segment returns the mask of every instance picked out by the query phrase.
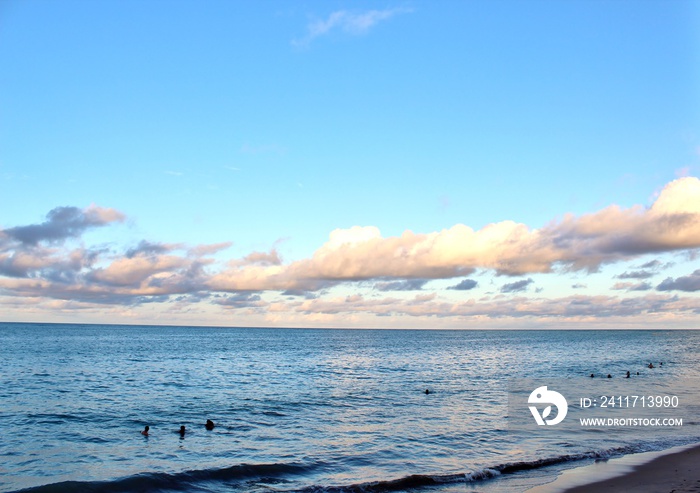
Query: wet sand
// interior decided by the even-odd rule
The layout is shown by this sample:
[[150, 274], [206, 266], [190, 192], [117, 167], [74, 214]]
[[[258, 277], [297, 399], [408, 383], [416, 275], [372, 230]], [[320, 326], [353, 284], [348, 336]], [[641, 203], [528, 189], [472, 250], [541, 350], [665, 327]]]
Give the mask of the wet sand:
[[565, 493], [610, 492], [667, 493], [700, 493], [700, 445], [687, 450], [659, 457], [646, 464], [635, 466], [632, 471], [622, 476], [613, 478], [587, 485], [580, 486], [565, 490]]
[[689, 447], [681, 447], [663, 455], [654, 452], [650, 453], [636, 454], [567, 471], [554, 482], [528, 491], [532, 493], [670, 493], [700, 493], [700, 444]]

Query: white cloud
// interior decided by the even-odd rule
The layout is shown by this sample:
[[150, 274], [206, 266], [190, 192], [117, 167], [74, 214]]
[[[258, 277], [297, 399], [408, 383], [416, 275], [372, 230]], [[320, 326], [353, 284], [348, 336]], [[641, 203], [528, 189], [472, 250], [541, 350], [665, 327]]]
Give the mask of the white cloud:
[[359, 35], [367, 33], [369, 30], [379, 23], [397, 15], [411, 12], [411, 9], [401, 8], [393, 8], [395, 9], [373, 10], [362, 12], [351, 12], [343, 10], [333, 12], [324, 19], [316, 20], [308, 24], [306, 35], [302, 38], [291, 41], [296, 46], [307, 46], [317, 38], [328, 34], [332, 31], [337, 30], [353, 35]]

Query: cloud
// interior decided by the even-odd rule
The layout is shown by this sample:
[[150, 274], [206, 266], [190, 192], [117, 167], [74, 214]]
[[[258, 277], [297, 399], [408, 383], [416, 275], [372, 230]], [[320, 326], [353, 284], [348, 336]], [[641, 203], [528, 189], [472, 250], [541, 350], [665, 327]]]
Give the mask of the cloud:
[[98, 249], [93, 250], [81, 248], [64, 251], [54, 248], [36, 247], [18, 248], [11, 252], [0, 253], [0, 275], [8, 277], [25, 278], [46, 278], [58, 282], [67, 282], [75, 279], [78, 273], [84, 268], [92, 266], [99, 255], [104, 250]]
[[176, 297], [173, 301], [181, 303], [197, 303], [204, 300], [211, 298], [213, 294], [206, 292], [194, 292]]
[[163, 244], [150, 242], [143, 240], [135, 247], [127, 250], [126, 255], [127, 258], [132, 258], [136, 256], [151, 255], [157, 255], [169, 252], [178, 246], [171, 246]]
[[163, 285], [157, 281], [162, 273], [171, 276], [173, 271], [177, 270], [189, 264], [186, 258], [168, 255], [132, 256], [127, 256], [123, 258], [118, 258], [105, 268], [96, 269], [88, 276], [89, 280], [100, 284], [115, 286], [130, 286], [136, 288], [144, 286], [146, 280], [153, 281], [147, 284], [155, 288]]
[[282, 263], [281, 259], [276, 249], [273, 249], [269, 252], [254, 252], [246, 256], [243, 260], [244, 264], [253, 264], [274, 266], [281, 265]]
[[576, 269], [596, 270], [601, 264], [635, 257], [641, 254], [672, 251], [698, 247], [700, 243], [700, 203], [697, 199], [700, 193], [700, 181], [696, 178], [681, 178], [666, 185], [652, 206], [647, 209], [638, 206], [627, 210], [612, 206], [598, 212], [580, 217], [566, 216], [562, 222], [549, 225], [541, 231], [546, 240], [545, 245], [560, 262]]
[[[538, 273], [596, 272], [602, 264], [634, 260], [644, 255], [676, 251], [690, 255], [700, 249], [700, 180], [687, 176], [667, 184], [650, 207], [621, 208], [615, 205], [583, 216], [568, 215], [537, 230], [513, 221], [501, 221], [476, 230], [461, 224], [439, 231], [424, 233], [407, 232], [386, 238], [375, 226], [359, 226], [331, 231], [328, 240], [307, 257], [286, 263], [276, 249], [258, 251], [221, 263], [211, 257], [232, 245], [228, 242], [209, 245], [170, 244], [144, 240], [124, 248], [82, 245], [83, 234], [92, 228], [107, 227], [126, 220], [120, 211], [93, 206], [87, 208], [61, 207], [52, 210], [44, 223], [0, 229], [0, 297], [66, 301], [62, 306], [90, 304], [136, 306], [148, 301], [213, 304], [231, 309], [266, 310], [280, 314], [293, 310], [300, 314], [365, 313], [385, 316], [394, 313], [431, 316], [503, 317], [498, 301], [465, 300], [460, 305], [440, 300], [435, 294], [422, 293], [411, 301], [404, 296], [366, 299], [360, 295], [333, 298], [333, 287], [356, 282], [361, 289], [371, 285], [381, 292], [421, 290], [432, 279], [463, 279], [447, 289], [467, 291], [477, 286], [476, 281], [464, 278], [479, 269], [498, 275], [521, 276]], [[561, 313], [555, 303], [539, 299], [538, 291], [530, 289], [532, 278], [502, 284], [501, 293], [529, 295], [500, 296], [502, 302], [516, 298], [531, 300], [518, 305], [521, 317]], [[700, 270], [690, 275], [662, 281], [656, 291], [700, 291]], [[656, 259], [618, 275], [619, 280], [645, 280], [665, 266]], [[675, 297], [650, 297], [649, 292], [635, 313], [685, 306]], [[588, 310], [597, 317], [605, 316], [604, 307], [584, 307], [593, 297], [567, 297], [568, 315]], [[649, 291], [651, 287], [647, 282], [620, 282], [613, 289]], [[609, 302], [622, 317], [631, 301]], [[277, 291], [283, 295], [269, 303], [263, 299], [264, 292]]]
[[478, 283], [474, 280], [469, 279], [465, 279], [463, 280], [457, 284], [448, 288], [448, 289], [453, 290], [470, 290], [476, 287]]
[[318, 295], [312, 292], [298, 289], [291, 289], [280, 293], [284, 296], [295, 297], [303, 297], [307, 299], [314, 299], [318, 297]]
[[198, 245], [189, 249], [188, 254], [192, 256], [199, 257], [210, 255], [213, 255], [232, 246], [233, 242], [223, 242], [219, 243], [203, 245]]
[[645, 263], [640, 266], [641, 269], [656, 269], [661, 267], [663, 265], [660, 261], [655, 259], [655, 260], [650, 261]]
[[314, 40], [319, 37], [326, 35], [333, 31], [338, 30], [353, 35], [359, 35], [364, 34], [379, 23], [389, 19], [397, 15], [411, 12], [411, 9], [401, 8], [393, 8], [395, 9], [371, 10], [363, 12], [351, 12], [344, 10], [332, 12], [327, 18], [314, 21], [308, 24], [306, 35], [300, 39], [293, 40], [292, 44], [296, 46], [307, 46]]
[[616, 276], [617, 278], [622, 279], [647, 279], [654, 276], [655, 273], [644, 270], [639, 271], [625, 272], [621, 274]]
[[566, 321], [588, 324], [596, 320], [657, 316], [676, 317], [682, 314], [693, 315], [700, 310], [700, 299], [648, 294], [634, 298], [623, 298], [611, 296], [586, 296], [580, 295], [548, 299], [534, 298], [519, 296], [508, 298], [501, 297], [489, 300], [467, 300], [459, 302], [446, 302], [434, 298], [423, 300], [401, 300], [392, 297], [380, 299], [368, 299], [361, 296], [354, 296], [349, 303], [347, 298], [316, 299], [306, 301], [291, 308], [291, 310], [309, 315], [320, 314], [331, 314], [336, 315], [362, 313], [380, 316], [393, 315], [404, 315], [414, 317], [426, 317], [468, 319], [484, 322], [486, 320], [513, 320], [522, 319]]
[[500, 292], [503, 293], [509, 293], [522, 292], [527, 290], [528, 286], [534, 282], [530, 277], [528, 279], [506, 284], [501, 287]]
[[90, 229], [124, 221], [126, 216], [117, 210], [93, 206], [83, 209], [72, 207], [60, 207], [50, 211], [44, 223], [0, 230], [0, 295], [33, 298], [48, 298], [85, 303], [129, 305], [165, 301], [173, 294], [189, 294], [204, 291], [205, 267], [214, 261], [203, 256], [213, 248], [207, 246], [193, 247], [197, 255], [176, 253], [186, 248], [182, 245], [156, 243], [144, 240], [120, 254], [105, 247], [89, 248], [71, 248], [67, 240], [80, 240], [83, 233]]
[[42, 241], [51, 242], [58, 242], [70, 238], [77, 238], [88, 229], [103, 226], [113, 222], [122, 222], [126, 218], [123, 214], [113, 209], [100, 208], [94, 205], [82, 210], [76, 207], [58, 207], [50, 211], [47, 215], [47, 220], [43, 223], [17, 227], [4, 230], [2, 235], [26, 245], [36, 245]]
[[406, 231], [398, 237], [383, 237], [378, 228], [371, 226], [340, 229], [331, 232], [328, 242], [320, 247], [311, 257], [286, 265], [243, 267], [236, 265], [213, 276], [208, 284], [212, 290], [317, 289], [341, 282], [387, 278], [437, 279], [458, 277], [471, 274], [477, 269], [490, 269], [501, 275], [518, 275], [553, 272], [558, 269], [595, 272], [604, 264], [633, 259], [644, 254], [677, 251], [700, 247], [700, 181], [696, 178], [682, 178], [668, 184], [650, 208], [634, 207], [627, 209], [611, 206], [598, 212], [578, 217], [569, 215], [540, 229], [530, 229], [526, 225], [508, 221], [488, 225], [478, 231], [460, 223], [447, 230], [423, 234]]
[[587, 285], [583, 283], [576, 283], [571, 286], [573, 290], [574, 289], [582, 289], [587, 288]]
[[647, 282], [636, 283], [624, 282], [622, 283], [617, 283], [613, 285], [612, 290], [640, 291], [647, 291], [652, 289], [652, 285]]
[[231, 295], [225, 295], [217, 298], [214, 303], [218, 305], [233, 308], [261, 308], [268, 304], [264, 301], [263, 301], [260, 295], [256, 293], [238, 293]]
[[374, 289], [381, 291], [404, 291], [421, 290], [428, 280], [424, 279], [409, 279], [407, 280], [403, 280], [387, 282], [379, 282], [374, 285]]
[[296, 307], [296, 311], [309, 314], [313, 313], [332, 314], [359, 312], [367, 312], [382, 315], [391, 314], [395, 308], [399, 307], [404, 303], [396, 298], [385, 298], [377, 300], [369, 300], [360, 295], [354, 295], [345, 297], [337, 297], [329, 299], [319, 299], [307, 300]]
[[659, 284], [656, 289], [659, 291], [668, 291], [675, 290], [689, 292], [693, 292], [700, 291], [700, 268], [688, 276], [684, 276], [674, 279], [669, 277]]

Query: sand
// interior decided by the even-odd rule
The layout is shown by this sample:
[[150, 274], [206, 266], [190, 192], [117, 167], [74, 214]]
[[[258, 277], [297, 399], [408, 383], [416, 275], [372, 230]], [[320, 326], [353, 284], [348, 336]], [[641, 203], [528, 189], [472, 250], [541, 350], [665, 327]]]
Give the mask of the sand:
[[657, 453], [636, 454], [568, 471], [554, 482], [531, 490], [531, 493], [615, 493], [619, 492], [630, 493], [700, 493], [700, 444], [690, 447], [679, 447], [661, 455]]
[[588, 485], [584, 485], [565, 490], [566, 493], [607, 492], [674, 493], [700, 493], [700, 445], [690, 449], [659, 457], [646, 464], [635, 466], [632, 471], [622, 476], [609, 479]]

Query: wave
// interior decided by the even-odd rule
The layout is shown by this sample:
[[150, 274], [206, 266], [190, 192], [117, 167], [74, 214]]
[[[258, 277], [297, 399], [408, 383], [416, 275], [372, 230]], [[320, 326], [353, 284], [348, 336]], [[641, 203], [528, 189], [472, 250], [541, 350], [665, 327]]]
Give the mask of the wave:
[[645, 446], [631, 446], [614, 448], [606, 450], [564, 455], [530, 461], [509, 462], [461, 474], [433, 475], [412, 475], [397, 479], [362, 483], [345, 486], [324, 487], [316, 486], [305, 488], [302, 493], [390, 493], [396, 491], [449, 484], [468, 483], [492, 479], [504, 475], [514, 474], [518, 472], [539, 469], [560, 464], [591, 459], [607, 459], [615, 456], [645, 451]]
[[190, 491], [195, 490], [206, 491], [207, 487], [197, 488], [198, 483], [223, 482], [234, 480], [256, 479], [260, 480], [265, 479], [278, 480], [287, 475], [297, 475], [308, 473], [310, 468], [306, 466], [294, 464], [242, 464], [225, 468], [194, 470], [177, 473], [145, 473], [110, 481], [66, 481], [19, 490], [14, 493], [73, 493], [77, 491], [88, 493], [112, 493], [174, 491]]
[[561, 455], [529, 461], [508, 462], [465, 473], [425, 475], [415, 474], [393, 479], [342, 485], [320, 485], [302, 486], [295, 480], [305, 476], [307, 480], [318, 469], [327, 469], [325, 463], [306, 464], [241, 464], [225, 468], [193, 470], [177, 473], [145, 473], [111, 481], [67, 481], [19, 490], [14, 493], [71, 493], [77, 491], [89, 493], [112, 493], [139, 492], [148, 493], [170, 491], [236, 491], [236, 480], [245, 481], [246, 491], [254, 483], [276, 484], [275, 491], [306, 493], [387, 493], [449, 484], [468, 483], [487, 480], [524, 471], [528, 471], [587, 460], [603, 460], [628, 454], [669, 448], [670, 443], [648, 443], [573, 454]]

